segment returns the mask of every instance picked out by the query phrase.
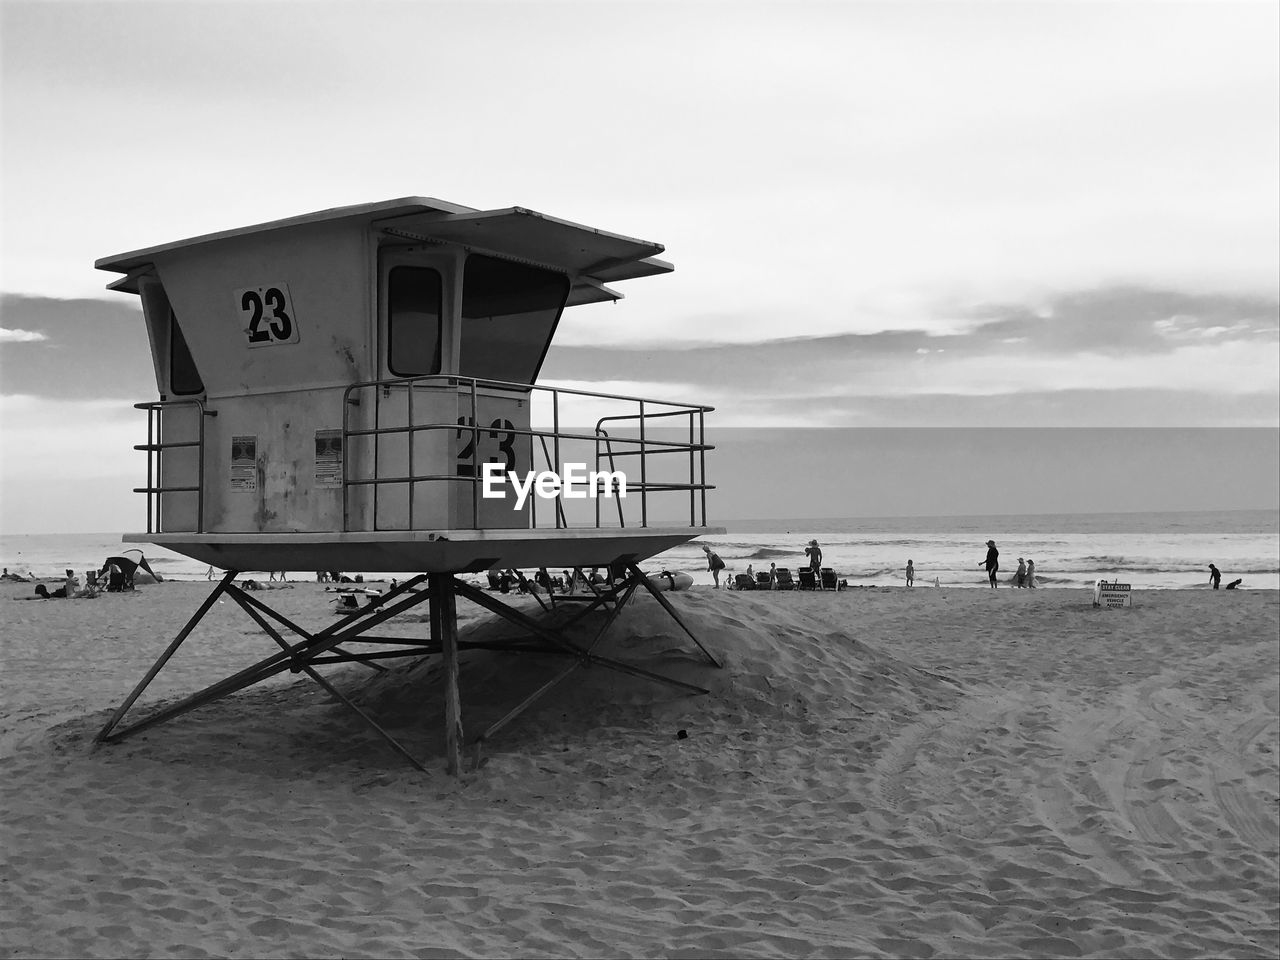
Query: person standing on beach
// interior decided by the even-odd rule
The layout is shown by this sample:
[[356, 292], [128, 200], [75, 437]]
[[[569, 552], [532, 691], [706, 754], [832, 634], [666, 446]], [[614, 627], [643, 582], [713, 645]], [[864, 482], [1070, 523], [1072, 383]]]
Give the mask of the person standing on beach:
[[1023, 588], [1025, 584], [1026, 573], [1027, 569], [1023, 558], [1018, 558], [1018, 567], [1016, 573], [1016, 586], [1019, 588]]
[[546, 591], [549, 596], [553, 593], [552, 584], [549, 572], [546, 567], [539, 567], [534, 576], [534, 581], [535, 585]]
[[906, 583], [907, 587], [912, 587], [914, 582], [915, 574], [913, 563], [913, 559], [908, 559], [906, 566]]
[[1212, 584], [1212, 588], [1216, 590], [1220, 588], [1221, 573], [1217, 567], [1212, 563], [1209, 564], [1210, 576], [1210, 581]]
[[998, 552], [994, 540], [988, 540], [987, 545], [988, 548], [985, 560], [978, 566], [984, 566], [987, 571], [990, 587], [994, 589], [997, 585], [996, 575], [999, 568], [998, 559]]
[[805, 549], [805, 553], [809, 556], [809, 565], [816, 578], [820, 577], [822, 558], [822, 552], [816, 539], [811, 539]]
[[1027, 560], [1026, 580], [1026, 584], [1028, 588], [1036, 589], [1034, 560]]
[[708, 571], [712, 574], [714, 582], [714, 588], [718, 589], [720, 585], [719, 580], [720, 572], [725, 566], [724, 562], [709, 546], [704, 544], [703, 549], [706, 555], [708, 564]]

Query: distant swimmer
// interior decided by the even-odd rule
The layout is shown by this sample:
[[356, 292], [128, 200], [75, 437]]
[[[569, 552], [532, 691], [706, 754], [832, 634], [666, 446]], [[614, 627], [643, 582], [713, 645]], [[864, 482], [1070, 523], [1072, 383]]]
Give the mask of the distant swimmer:
[[999, 553], [993, 540], [988, 540], [987, 543], [988, 548], [985, 560], [978, 565], [986, 568], [989, 580], [990, 587], [994, 589], [997, 585], [996, 575], [999, 568], [998, 559]]

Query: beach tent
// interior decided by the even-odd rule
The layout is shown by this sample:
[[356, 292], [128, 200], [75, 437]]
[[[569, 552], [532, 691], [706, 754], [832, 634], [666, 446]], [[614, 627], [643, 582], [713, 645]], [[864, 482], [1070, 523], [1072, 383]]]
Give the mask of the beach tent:
[[122, 574], [125, 581], [133, 585], [158, 583], [163, 582], [164, 578], [152, 569], [141, 550], [134, 549], [123, 552], [126, 554], [136, 554], [136, 559], [126, 555], [119, 555], [107, 557], [101, 569], [100, 573], [107, 573], [112, 566], [116, 566]]

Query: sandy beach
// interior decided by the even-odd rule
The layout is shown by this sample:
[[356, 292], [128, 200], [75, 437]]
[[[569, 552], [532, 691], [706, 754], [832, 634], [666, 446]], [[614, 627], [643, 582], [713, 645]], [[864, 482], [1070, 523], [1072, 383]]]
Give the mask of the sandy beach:
[[[1139, 590], [1130, 610], [1096, 610], [1087, 590], [853, 589], [838, 593], [741, 594], [698, 587], [674, 600], [724, 669], [710, 667], [650, 598], [638, 599], [613, 629], [604, 653], [712, 688], [696, 697], [607, 669], [582, 670], [487, 746], [478, 764], [457, 779], [444, 774], [438, 672], [431, 661], [410, 661], [383, 675], [359, 666], [329, 667], [327, 675], [428, 761], [420, 774], [312, 681], [289, 674], [117, 744], [93, 749], [92, 738], [213, 585], [174, 581], [93, 600], [19, 602], [30, 586], [5, 583], [0, 601], [0, 794], [3, 798], [0, 956], [461, 957], [462, 956], [1274, 957], [1280, 947], [1280, 768], [1280, 597], [1273, 591]], [[148, 691], [138, 709], [196, 689], [272, 652], [271, 642], [230, 601], [220, 604]], [[550, 668], [537, 660], [470, 651], [463, 660], [464, 723], [473, 731], [520, 700]], [[295, 582], [268, 597], [285, 614], [312, 628], [332, 620], [321, 585]], [[468, 637], [496, 631], [488, 617], [464, 602], [459, 610]], [[395, 629], [422, 633], [424, 612]]]

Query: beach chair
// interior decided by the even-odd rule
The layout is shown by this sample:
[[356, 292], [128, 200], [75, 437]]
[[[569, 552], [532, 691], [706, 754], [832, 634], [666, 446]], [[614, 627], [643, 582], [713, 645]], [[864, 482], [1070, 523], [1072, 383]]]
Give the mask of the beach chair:
[[799, 590], [817, 590], [817, 580], [814, 571], [808, 567], [799, 568], [798, 574], [799, 586]]
[[777, 584], [777, 590], [795, 590], [795, 583], [789, 569], [776, 568]]
[[769, 590], [771, 586], [770, 576], [768, 572], [756, 572], [756, 589], [765, 590]]
[[740, 590], [752, 590], [756, 589], [756, 582], [751, 575], [745, 574], [735, 574], [735, 589]]
[[597, 583], [585, 575], [581, 567], [576, 567], [571, 571], [569, 579], [569, 590], [558, 595], [554, 594], [550, 596], [551, 606], [554, 610], [559, 604], [584, 604], [593, 607], [603, 604], [607, 609], [612, 609], [611, 602], [600, 600], [607, 591], [602, 583]]
[[339, 614], [360, 612], [360, 603], [358, 598], [352, 594], [344, 594], [334, 599], [335, 612]]
[[826, 590], [838, 590], [838, 585], [837, 578], [833, 568], [823, 567], [820, 572], [820, 581], [821, 589]]

